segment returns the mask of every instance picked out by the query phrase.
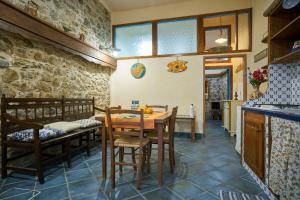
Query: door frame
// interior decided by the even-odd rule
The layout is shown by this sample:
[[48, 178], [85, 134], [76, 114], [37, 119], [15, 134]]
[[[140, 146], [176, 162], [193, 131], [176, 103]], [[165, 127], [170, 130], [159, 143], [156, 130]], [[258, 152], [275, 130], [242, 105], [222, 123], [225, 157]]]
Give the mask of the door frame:
[[[203, 103], [202, 108], [203, 111], [202, 116], [203, 122], [202, 124], [204, 136], [206, 136], [206, 129], [205, 131], [206, 125], [206, 119], [205, 114], [206, 110], [205, 107], [206, 103], [205, 94], [205, 64], [206, 64], [205, 60], [208, 58], [225, 58], [223, 57], [232, 58], [243, 58], [244, 63], [243, 68], [243, 101], [246, 101], [247, 99], [247, 60], [247, 54], [232, 54], [228, 55], [224, 55], [204, 56], [203, 59], [203, 82], [204, 80], [202, 91], [203, 91], [202, 96], [203, 94]], [[224, 65], [225, 66], [226, 66], [225, 62]]]

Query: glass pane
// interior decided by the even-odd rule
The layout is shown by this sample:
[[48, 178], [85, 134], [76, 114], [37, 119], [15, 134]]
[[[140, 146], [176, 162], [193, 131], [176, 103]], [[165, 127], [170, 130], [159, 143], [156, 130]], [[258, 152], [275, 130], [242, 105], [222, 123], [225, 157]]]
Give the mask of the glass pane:
[[[205, 16], [203, 20], [203, 25], [205, 29], [208, 28], [216, 28], [221, 26], [222, 27], [228, 27], [228, 28], [230, 31], [230, 48], [226, 50], [236, 50], [236, 25], [235, 14], [231, 13], [230, 14], [209, 16]], [[205, 47], [206, 50], [210, 48]], [[218, 46], [220, 46], [219, 44]], [[227, 44], [226, 45], [227, 47]]]
[[240, 13], [238, 16], [238, 50], [244, 50], [249, 49], [249, 14], [247, 13]]
[[193, 53], [197, 52], [197, 20], [195, 19], [186, 19], [182, 20], [170, 21], [162, 22], [158, 23], [157, 27], [158, 49], [158, 55], [172, 54], [189, 53]]
[[205, 30], [205, 50], [209, 52], [219, 52], [227, 51], [231, 50], [230, 46], [231, 40], [230, 42], [229, 32], [230, 32], [229, 28], [223, 28], [219, 27], [221, 28], [215, 28], [211, 29], [211, 28]]
[[118, 57], [144, 56], [152, 55], [152, 26], [151, 22], [146, 24], [131, 25], [116, 27], [114, 34], [115, 42], [115, 47], [121, 50]]

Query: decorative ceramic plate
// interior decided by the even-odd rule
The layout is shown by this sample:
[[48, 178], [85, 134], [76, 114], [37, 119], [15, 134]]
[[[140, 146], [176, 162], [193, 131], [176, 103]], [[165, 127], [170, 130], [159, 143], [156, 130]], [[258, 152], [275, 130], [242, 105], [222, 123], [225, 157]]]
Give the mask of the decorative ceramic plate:
[[140, 63], [137, 63], [131, 66], [131, 73], [134, 78], [138, 79], [142, 78], [145, 74], [146, 73], [146, 69], [144, 65]]
[[167, 65], [168, 69], [168, 72], [177, 73], [179, 73], [185, 71], [187, 68], [186, 64], [188, 63], [187, 61], [177, 60], [175, 61], [171, 62]]
[[300, 1], [300, 0], [284, 0], [282, 5], [284, 9], [291, 9], [298, 5]]

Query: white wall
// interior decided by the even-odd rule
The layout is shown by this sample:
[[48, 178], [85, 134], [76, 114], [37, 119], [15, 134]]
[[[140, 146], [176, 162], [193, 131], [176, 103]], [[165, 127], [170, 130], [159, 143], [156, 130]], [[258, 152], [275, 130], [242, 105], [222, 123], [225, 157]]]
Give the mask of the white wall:
[[[266, 48], [267, 48], [267, 44], [262, 43], [261, 40], [262, 40], [264, 35], [268, 30], [268, 18], [263, 16], [264, 11], [269, 7], [273, 1], [274, 0], [252, 0], [253, 11], [253, 18], [252, 37], [253, 41], [252, 46], [252, 54], [250, 62], [251, 71], [264, 66], [268, 63], [268, 59], [266, 58], [265, 58], [261, 60], [256, 63], [254, 63], [254, 56], [258, 53]], [[261, 85], [261, 91], [263, 92], [267, 90], [268, 85], [269, 84], [265, 83]], [[249, 95], [253, 90], [251, 86], [250, 85], [248, 92]]]
[[[137, 60], [119, 60], [117, 69], [111, 77], [111, 105], [121, 105], [124, 107], [130, 107], [132, 99], [140, 100], [140, 105], [150, 104], [169, 105], [170, 109], [174, 106], [179, 106], [178, 114], [188, 114], [190, 104], [194, 104], [197, 118], [197, 127], [196, 129], [198, 133], [203, 133], [203, 116], [203, 56], [185, 56], [179, 58], [182, 60], [188, 61], [188, 68], [185, 72], [179, 73], [171, 73], [167, 71], [167, 64], [175, 59], [174, 57], [141, 59], [138, 61], [145, 65], [146, 69], [146, 73], [144, 77], [140, 79], [136, 79], [131, 76], [130, 69], [133, 64], [137, 62]], [[188, 132], [191, 130], [184, 125], [177, 127], [176, 131], [183, 132]]]
[[127, 10], [129, 11], [112, 12], [112, 24], [118, 24], [135, 22], [152, 20], [159, 19], [179, 17], [186, 16], [202, 14], [212, 13], [233, 10], [243, 9], [251, 7], [251, 0], [193, 0], [189, 1], [171, 4], [159, 6], [149, 7], [143, 9]]
[[[203, 56], [188, 56], [180, 58], [188, 61], [189, 69], [185, 72], [177, 74], [168, 73], [166, 67], [167, 63], [174, 60], [174, 58], [156, 58], [140, 59], [140, 61], [146, 65], [147, 71], [145, 77], [139, 80], [135, 80], [130, 74], [130, 66], [138, 60], [119, 60], [117, 69], [113, 74], [111, 78], [111, 105], [119, 105], [129, 107], [132, 99], [140, 99], [142, 104], [151, 103], [175, 105], [179, 105], [179, 114], [188, 114], [188, 104], [195, 103], [197, 112], [197, 132], [203, 133], [203, 129], [202, 125], [203, 121], [203, 73]], [[117, 12], [112, 12], [112, 25], [128, 23], [167, 18], [179, 17], [241, 9], [253, 7], [253, 52], [247, 53], [247, 66], [252, 68], [260, 67], [267, 63], [267, 58], [257, 63], [253, 63], [253, 56], [267, 46], [261, 43], [263, 33], [267, 30], [267, 18], [263, 18], [263, 12], [273, 0], [209, 0], [195, 0], [186, 2], [134, 10]], [[181, 126], [176, 131], [188, 131], [186, 126]], [[248, 96], [252, 90], [248, 84]]]

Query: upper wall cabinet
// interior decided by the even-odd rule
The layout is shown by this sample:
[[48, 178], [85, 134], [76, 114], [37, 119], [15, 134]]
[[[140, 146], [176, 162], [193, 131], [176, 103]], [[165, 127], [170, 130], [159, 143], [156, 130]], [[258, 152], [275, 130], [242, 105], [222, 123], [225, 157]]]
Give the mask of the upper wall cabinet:
[[113, 25], [113, 37], [114, 47], [121, 50], [119, 58], [159, 57], [163, 56], [180, 55], [214, 54], [219, 53], [229, 53], [251, 51], [252, 13], [252, 9], [243, 9], [245, 10], [240, 10], [218, 13], [177, 18], [156, 20], [129, 24]]
[[269, 63], [278, 64], [283, 64], [292, 63], [300, 60], [300, 3], [294, 7], [289, 9], [284, 9], [281, 0], [278, 0], [273, 2], [269, 8], [265, 11], [264, 16], [268, 17], [269, 24], [269, 28], [268, 32], [269, 36], [268, 38], [269, 50]]

